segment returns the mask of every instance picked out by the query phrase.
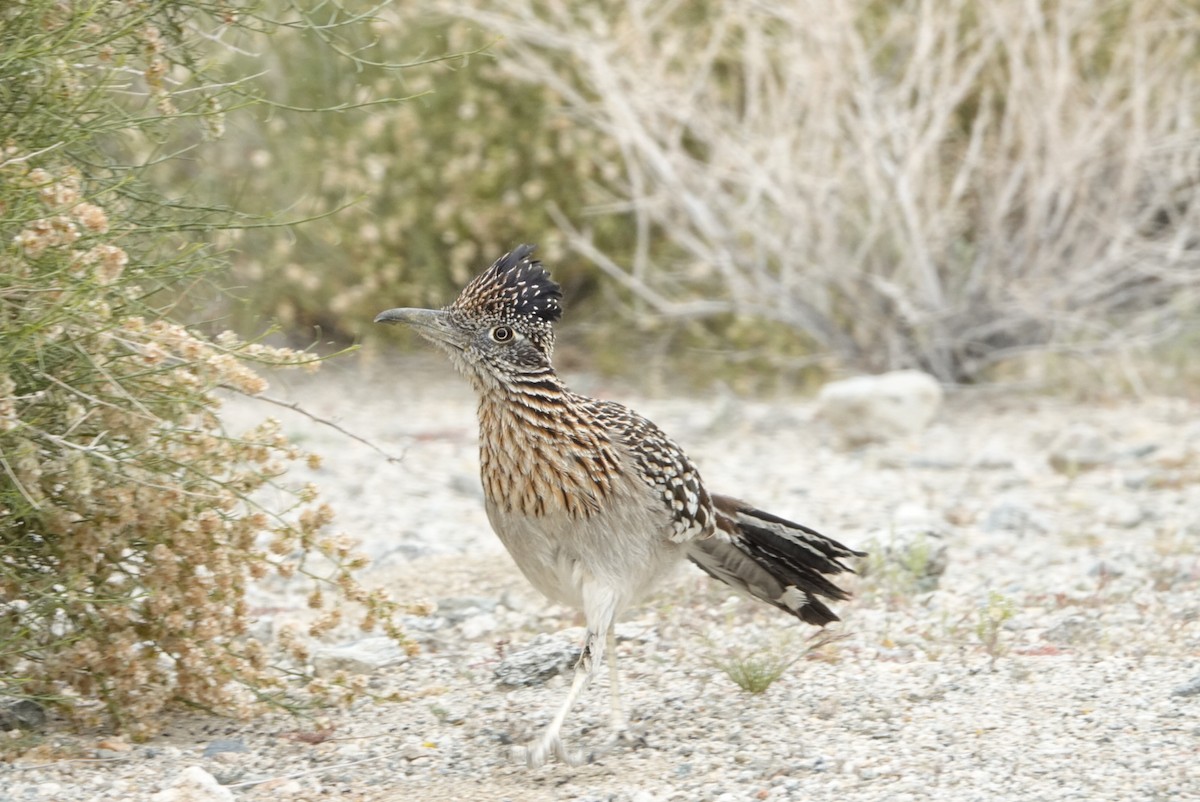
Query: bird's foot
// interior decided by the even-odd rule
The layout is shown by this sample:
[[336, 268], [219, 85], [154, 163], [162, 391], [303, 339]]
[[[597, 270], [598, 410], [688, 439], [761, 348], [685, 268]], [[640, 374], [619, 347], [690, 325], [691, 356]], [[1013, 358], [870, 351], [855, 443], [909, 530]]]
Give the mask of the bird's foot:
[[576, 767], [592, 761], [595, 757], [580, 750], [569, 750], [559, 737], [549, 739], [541, 738], [525, 746], [517, 746], [512, 749], [511, 757], [516, 762], [523, 762], [530, 768], [534, 769], [539, 768], [545, 764], [551, 755], [557, 757], [559, 761], [568, 766]]
[[597, 754], [604, 754], [618, 747], [624, 747], [630, 749], [644, 748], [648, 744], [642, 727], [633, 728], [626, 722], [622, 722], [618, 725], [614, 725]]

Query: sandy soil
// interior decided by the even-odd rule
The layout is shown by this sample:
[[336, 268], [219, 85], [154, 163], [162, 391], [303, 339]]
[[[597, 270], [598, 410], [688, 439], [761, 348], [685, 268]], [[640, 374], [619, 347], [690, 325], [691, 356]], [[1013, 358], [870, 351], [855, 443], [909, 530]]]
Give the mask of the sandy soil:
[[[804, 399], [747, 400], [716, 392], [692, 399], [642, 397], [585, 377], [575, 389], [629, 403], [654, 419], [692, 454], [709, 484], [876, 553], [824, 645], [810, 639], [814, 631], [767, 607], [744, 601], [689, 567], [626, 619], [619, 647], [625, 698], [643, 743], [619, 748], [578, 769], [555, 764], [533, 771], [507, 761], [508, 745], [536, 734], [566, 690], [562, 677], [519, 689], [498, 684], [494, 668], [544, 632], [566, 649], [580, 634], [576, 613], [547, 604], [528, 588], [487, 527], [478, 486], [473, 401], [465, 384], [419, 362], [330, 369], [314, 378], [280, 375], [271, 390], [403, 457], [398, 463], [303, 416], [246, 399], [231, 400], [226, 414], [232, 429], [275, 414], [304, 446], [326, 455], [323, 467], [296, 477], [317, 482], [338, 512], [337, 528], [360, 539], [375, 560], [369, 581], [387, 583], [400, 598], [432, 600], [441, 611], [409, 623], [424, 651], [414, 659], [372, 673], [374, 688], [407, 694], [405, 704], [362, 703], [319, 724], [274, 717], [247, 723], [180, 715], [159, 740], [130, 747], [100, 734], [49, 733], [48, 741], [99, 755], [98, 759], [44, 761], [47, 749], [0, 768], [0, 800], [146, 799], [170, 784], [186, 766], [199, 765], [243, 799], [464, 800], [784, 800], [1200, 799], [1200, 407], [1161, 397], [1089, 407], [1033, 397], [952, 397], [936, 424], [918, 438], [846, 452], [834, 449]], [[603, 673], [566, 725], [567, 736], [586, 747], [603, 741], [609, 681]], [[1085, 424], [1101, 460], [1089, 470], [1060, 472], [1049, 464], [1062, 431]], [[780, 655], [799, 658], [760, 695], [739, 689], [725, 669], [766, 664]], [[300, 591], [268, 583], [255, 591], [255, 602], [279, 620], [304, 616]], [[296, 735], [327, 725], [333, 730], [322, 742]], [[338, 630], [333, 642], [362, 636]]]

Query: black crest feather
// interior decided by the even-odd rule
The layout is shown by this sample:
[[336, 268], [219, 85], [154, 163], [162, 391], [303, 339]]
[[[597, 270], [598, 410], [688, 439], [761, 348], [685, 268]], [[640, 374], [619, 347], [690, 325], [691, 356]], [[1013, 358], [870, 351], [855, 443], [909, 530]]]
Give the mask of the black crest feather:
[[535, 245], [520, 245], [497, 260], [464, 288], [452, 308], [471, 315], [492, 317], [520, 325], [549, 325], [562, 317], [561, 288], [552, 278], [541, 262], [532, 258]]

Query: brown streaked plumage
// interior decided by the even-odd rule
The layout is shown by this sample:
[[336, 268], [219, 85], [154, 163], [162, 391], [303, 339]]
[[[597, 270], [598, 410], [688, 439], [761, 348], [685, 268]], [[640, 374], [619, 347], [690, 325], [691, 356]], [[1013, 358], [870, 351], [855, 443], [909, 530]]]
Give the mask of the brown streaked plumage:
[[615, 739], [627, 726], [619, 700], [613, 632], [616, 618], [685, 558], [738, 591], [773, 605], [811, 624], [824, 625], [838, 618], [819, 597], [844, 601], [849, 596], [826, 577], [850, 570], [841, 560], [862, 554], [807, 528], [727, 496], [709, 494], [688, 456], [653, 423], [622, 405], [574, 394], [562, 384], [551, 365], [555, 324], [562, 315], [560, 288], [532, 256], [533, 246], [523, 245], [504, 255], [466, 286], [456, 300], [443, 310], [391, 309], [378, 315], [375, 322], [404, 322], [445, 350], [479, 394], [481, 473], [488, 519], [519, 568], [535, 587], [549, 598], [584, 610], [588, 634], [568, 696], [543, 734], [523, 751], [530, 766], [542, 765], [551, 753], [572, 764], [583, 757], [564, 748], [559, 733], [572, 705], [591, 679], [601, 656], [607, 652], [612, 682], [612, 720]]

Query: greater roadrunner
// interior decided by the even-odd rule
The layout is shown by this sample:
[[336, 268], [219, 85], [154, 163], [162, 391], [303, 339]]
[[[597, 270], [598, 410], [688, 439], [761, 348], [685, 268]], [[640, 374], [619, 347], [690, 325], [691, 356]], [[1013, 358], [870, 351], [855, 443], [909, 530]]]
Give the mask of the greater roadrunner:
[[565, 750], [559, 735], [565, 719], [607, 652], [610, 675], [613, 742], [624, 734], [627, 725], [620, 701], [613, 626], [619, 614], [649, 591], [672, 568], [686, 558], [720, 581], [812, 624], [824, 625], [838, 618], [817, 596], [840, 600], [849, 596], [824, 576], [851, 570], [840, 560], [861, 554], [811, 529], [759, 510], [730, 496], [710, 495], [688, 456], [653, 423], [624, 406], [575, 394], [565, 387], [552, 367], [553, 325], [561, 316], [561, 290], [525, 244], [500, 258], [465, 287], [455, 302], [442, 310], [392, 309], [380, 313], [375, 322], [403, 322], [448, 352], [457, 369], [468, 377], [479, 396], [481, 470], [486, 509], [491, 525], [527, 579], [548, 598], [584, 610], [587, 635], [567, 698], [541, 736], [523, 750], [529, 766], [541, 766], [552, 752], [570, 765], [582, 761], [582, 754]]

